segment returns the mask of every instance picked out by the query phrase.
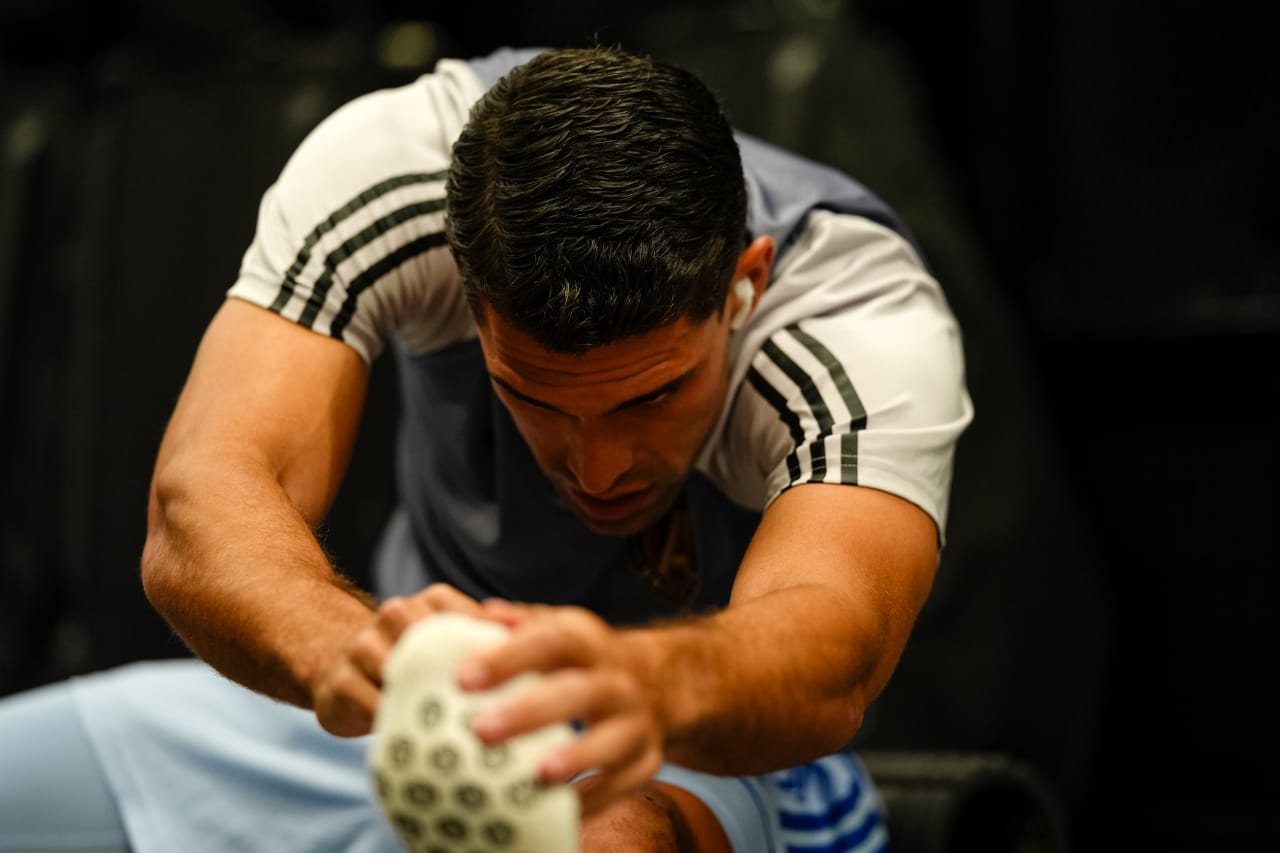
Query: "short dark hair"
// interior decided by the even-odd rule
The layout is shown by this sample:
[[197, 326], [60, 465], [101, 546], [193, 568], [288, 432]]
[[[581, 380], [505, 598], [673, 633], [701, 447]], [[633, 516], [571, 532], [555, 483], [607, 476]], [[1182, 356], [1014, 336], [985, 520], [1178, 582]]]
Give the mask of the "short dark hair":
[[554, 352], [574, 352], [648, 332], [682, 318], [701, 323], [723, 307], [746, 232], [746, 193], [739, 150], [719, 99], [690, 71], [614, 48], [547, 50], [505, 75], [475, 104], [454, 149], [447, 184], [447, 236], [472, 307], [483, 304]]

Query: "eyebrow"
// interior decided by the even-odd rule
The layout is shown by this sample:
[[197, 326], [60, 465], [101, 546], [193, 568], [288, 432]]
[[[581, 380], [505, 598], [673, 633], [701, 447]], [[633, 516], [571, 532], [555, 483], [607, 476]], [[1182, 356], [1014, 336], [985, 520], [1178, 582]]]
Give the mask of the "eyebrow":
[[[655, 389], [639, 395], [622, 402], [608, 410], [605, 414], [613, 414], [632, 407], [643, 404], [663, 395], [674, 391], [687, 380], [690, 375], [698, 368], [696, 366]], [[507, 382], [496, 375], [490, 374], [492, 381], [500, 386], [513, 396], [531, 405], [562, 414], [570, 415], [560, 408], [519, 391]]]

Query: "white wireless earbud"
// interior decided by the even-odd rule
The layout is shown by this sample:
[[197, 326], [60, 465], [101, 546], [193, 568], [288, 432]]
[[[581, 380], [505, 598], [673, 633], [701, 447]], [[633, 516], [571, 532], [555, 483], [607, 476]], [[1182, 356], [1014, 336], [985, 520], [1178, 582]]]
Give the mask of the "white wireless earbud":
[[740, 304], [738, 309], [731, 322], [731, 330], [737, 330], [743, 326], [751, 314], [755, 299], [755, 287], [750, 278], [743, 277], [735, 283], [733, 292], [738, 297]]

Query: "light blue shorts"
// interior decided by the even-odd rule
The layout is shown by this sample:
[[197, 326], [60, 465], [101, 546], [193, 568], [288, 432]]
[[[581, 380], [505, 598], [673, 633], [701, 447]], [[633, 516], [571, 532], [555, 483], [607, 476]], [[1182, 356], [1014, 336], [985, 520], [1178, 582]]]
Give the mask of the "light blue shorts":
[[[125, 851], [161, 853], [184, 851], [403, 853], [373, 797], [365, 762], [369, 738], [341, 739], [323, 732], [311, 713], [263, 697], [229, 681], [199, 661], [183, 660], [130, 665], [0, 701], [0, 850]], [[719, 777], [666, 765], [657, 778], [691, 791], [709, 806], [726, 830], [736, 853], [804, 853], [888, 850], [882, 801], [857, 757], [841, 753], [799, 768], [755, 777]]]

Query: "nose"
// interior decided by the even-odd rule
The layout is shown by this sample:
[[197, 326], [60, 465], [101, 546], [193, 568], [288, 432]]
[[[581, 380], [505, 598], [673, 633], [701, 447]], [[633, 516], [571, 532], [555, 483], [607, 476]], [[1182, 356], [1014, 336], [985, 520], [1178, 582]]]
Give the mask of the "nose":
[[615, 429], [596, 423], [580, 423], [573, 428], [568, 444], [567, 465], [578, 486], [583, 492], [593, 496], [605, 495], [623, 476], [631, 467], [633, 460], [633, 450], [629, 441]]

